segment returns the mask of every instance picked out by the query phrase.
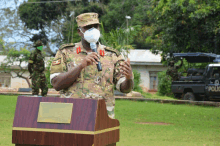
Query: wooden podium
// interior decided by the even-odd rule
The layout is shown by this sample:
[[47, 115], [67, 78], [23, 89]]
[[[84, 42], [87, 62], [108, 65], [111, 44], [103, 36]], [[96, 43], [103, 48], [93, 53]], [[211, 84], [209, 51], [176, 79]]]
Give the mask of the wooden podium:
[[13, 124], [12, 137], [12, 142], [17, 146], [34, 146], [38, 145], [49, 146], [105, 146], [110, 144], [114, 146], [119, 140], [119, 122], [117, 119], [113, 119], [109, 118], [106, 108], [105, 100], [83, 99], [66, 98], [50, 97], [36, 97], [18, 96], [14, 120]]

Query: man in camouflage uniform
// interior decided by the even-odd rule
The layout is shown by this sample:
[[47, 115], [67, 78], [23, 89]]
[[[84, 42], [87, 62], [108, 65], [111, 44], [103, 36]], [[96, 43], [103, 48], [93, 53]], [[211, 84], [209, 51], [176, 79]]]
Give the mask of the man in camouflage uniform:
[[166, 74], [171, 76], [172, 80], [172, 81], [176, 81], [179, 80], [180, 74], [178, 73], [178, 69], [182, 66], [183, 62], [182, 58], [181, 60], [181, 64], [177, 66], [178, 65], [174, 66], [174, 61], [170, 61], [169, 64], [169, 66], [167, 70]]
[[38, 95], [39, 93], [39, 88], [41, 88], [41, 95], [46, 97], [48, 90], [46, 79], [44, 72], [45, 68], [44, 63], [44, 58], [41, 52], [43, 47], [43, 45], [41, 41], [39, 39], [34, 45], [35, 49], [30, 55], [28, 67], [29, 72], [32, 79], [32, 95]]
[[[81, 38], [81, 42], [61, 45], [57, 52], [55, 57], [52, 63], [50, 73], [51, 73], [50, 80], [51, 78], [51, 83], [56, 90], [61, 92], [60, 98], [82, 98], [101, 99], [105, 99], [108, 113], [109, 117], [114, 118], [115, 116], [114, 114], [115, 100], [113, 92], [114, 92], [114, 84], [116, 84], [116, 89], [122, 92], [128, 93], [132, 90], [134, 86], [132, 70], [130, 64], [130, 60], [125, 61], [122, 55], [118, 51], [100, 44], [99, 42], [96, 43], [97, 47], [97, 53], [92, 51], [88, 42], [84, 39], [84, 35], [85, 31], [93, 27], [99, 29], [99, 22], [97, 13], [85, 13], [75, 17], [78, 25], [78, 33]], [[98, 71], [96, 64], [97, 64], [96, 60], [101, 62], [102, 67], [102, 71]]]

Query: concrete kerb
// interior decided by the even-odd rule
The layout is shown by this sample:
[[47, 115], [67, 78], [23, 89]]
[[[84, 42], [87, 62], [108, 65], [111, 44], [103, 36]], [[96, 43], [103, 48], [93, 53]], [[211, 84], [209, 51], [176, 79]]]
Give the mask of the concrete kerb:
[[[115, 99], [125, 100], [140, 101], [151, 101], [161, 103], [165, 103], [182, 104], [199, 105], [205, 106], [209, 106], [220, 107], [220, 102], [206, 101], [196, 101], [180, 100], [174, 100], [158, 99], [151, 99], [140, 97], [142, 98], [138, 97], [125, 97], [115, 96]], [[7, 93], [9, 92], [0, 92], [0, 95], [18, 95], [16, 96], [23, 95], [31, 95], [31, 93], [19, 92], [20, 93], [16, 92], [12, 93], [14, 92]], [[47, 97], [59, 97], [59, 95], [57, 94], [48, 94]]]
[[114, 97], [117, 99], [129, 100], [136, 101], [151, 101], [161, 103], [166, 103], [181, 104], [185, 104], [196, 105], [209, 106], [220, 107], [220, 102], [206, 101], [196, 101], [180, 100], [173, 100], [159, 99], [155, 99], [139, 98], [132, 98], [128, 97], [130, 98], [124, 97]]

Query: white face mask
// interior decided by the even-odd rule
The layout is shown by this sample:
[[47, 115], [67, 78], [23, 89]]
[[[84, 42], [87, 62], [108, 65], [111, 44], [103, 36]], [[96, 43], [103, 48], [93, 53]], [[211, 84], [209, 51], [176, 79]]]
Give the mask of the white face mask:
[[96, 43], [99, 39], [100, 35], [100, 31], [97, 29], [93, 27], [94, 28], [91, 28], [85, 31], [85, 32], [84, 34], [80, 28], [80, 30], [84, 35], [84, 39], [89, 43]]

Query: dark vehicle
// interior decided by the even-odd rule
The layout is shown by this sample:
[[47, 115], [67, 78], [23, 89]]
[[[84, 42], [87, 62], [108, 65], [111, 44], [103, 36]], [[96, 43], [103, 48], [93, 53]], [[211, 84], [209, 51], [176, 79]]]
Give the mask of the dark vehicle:
[[[171, 87], [172, 92], [174, 93], [175, 97], [180, 98], [184, 100], [193, 100], [191, 101], [199, 100], [203, 100], [201, 101], [208, 100], [216, 100], [214, 99], [220, 100], [220, 89], [219, 80], [220, 68], [220, 64], [208, 64], [205, 69], [201, 69], [189, 68], [187, 72], [187, 77], [181, 76], [178, 81], [173, 81]], [[174, 53], [174, 57], [181, 57], [186, 59], [189, 63], [216, 62], [220, 62], [220, 55], [218, 55], [210, 53]]]

